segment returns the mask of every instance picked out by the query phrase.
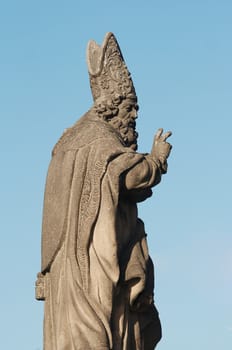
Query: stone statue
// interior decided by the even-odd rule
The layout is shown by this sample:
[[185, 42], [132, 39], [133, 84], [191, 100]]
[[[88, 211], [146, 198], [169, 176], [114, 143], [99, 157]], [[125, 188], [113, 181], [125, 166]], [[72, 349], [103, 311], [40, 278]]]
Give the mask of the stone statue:
[[160, 182], [162, 174], [167, 173], [167, 160], [172, 146], [166, 140], [172, 134], [159, 129], [155, 136], [151, 154], [141, 154], [136, 152], [138, 135], [135, 130], [138, 107], [135, 89], [115, 36], [108, 32], [101, 47], [91, 40], [87, 49], [87, 60], [94, 105], [85, 115], [70, 128], [66, 130], [54, 147], [47, 177], [44, 204], [42, 247], [42, 268], [36, 283], [36, 299], [45, 301], [44, 334], [44, 350], [153, 350], [161, 337], [161, 328], [157, 310], [154, 305], [153, 297], [154, 279], [153, 265], [148, 253], [144, 224], [137, 216], [137, 203], [143, 201], [152, 195], [151, 188]]

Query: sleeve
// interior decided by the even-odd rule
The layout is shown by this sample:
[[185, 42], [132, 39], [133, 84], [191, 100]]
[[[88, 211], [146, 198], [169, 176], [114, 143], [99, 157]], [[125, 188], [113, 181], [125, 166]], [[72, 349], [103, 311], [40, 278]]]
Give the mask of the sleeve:
[[141, 161], [128, 171], [125, 176], [124, 181], [124, 185], [126, 190], [138, 190], [149, 189], [154, 186], [158, 184], [161, 180], [162, 170], [159, 163], [154, 160], [150, 155], [144, 155], [144, 156]]

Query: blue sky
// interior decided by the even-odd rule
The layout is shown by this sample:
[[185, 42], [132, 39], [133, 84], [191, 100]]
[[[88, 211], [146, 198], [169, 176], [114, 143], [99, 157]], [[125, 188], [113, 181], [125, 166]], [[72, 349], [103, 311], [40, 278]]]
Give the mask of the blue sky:
[[174, 132], [171, 138], [173, 149], [169, 163], [169, 171], [159, 186], [155, 188], [153, 197], [139, 206], [140, 216], [145, 222], [151, 254], [156, 266], [156, 287], [155, 296], [163, 327], [163, 338], [158, 347], [159, 350], [232, 349], [232, 239], [231, 209], [232, 147], [231, 135], [232, 123], [232, 40], [232, 2], [228, 0], [214, 1], [147, 0], [141, 1], [52, 1], [8, 1], [0, 4], [0, 41], [1, 45], [0, 66], [0, 110], [2, 129], [0, 148], [2, 163], [0, 176], [1, 196], [0, 206], [1, 216], [1, 310], [0, 325], [1, 331], [0, 348], [8, 350], [42, 350], [42, 332], [43, 304], [34, 300], [34, 282], [40, 267], [40, 248], [43, 195], [46, 174], [52, 148], [64, 129], [72, 125], [92, 104], [85, 58], [86, 46], [89, 38], [101, 43], [107, 31], [115, 32], [136, 87], [140, 108], [137, 126], [139, 134], [139, 151], [149, 153], [156, 129], [160, 127]]

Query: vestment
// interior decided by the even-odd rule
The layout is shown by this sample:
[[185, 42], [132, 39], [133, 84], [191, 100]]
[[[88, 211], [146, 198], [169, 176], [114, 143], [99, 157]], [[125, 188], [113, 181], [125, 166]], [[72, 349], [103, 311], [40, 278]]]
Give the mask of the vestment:
[[160, 172], [157, 166], [142, 154], [137, 153], [124, 145], [118, 133], [107, 123], [100, 120], [91, 110], [72, 128], [65, 133], [55, 148], [48, 172], [45, 194], [44, 207], [42, 250], [42, 270], [45, 280], [45, 323], [44, 350], [152, 350], [160, 337], [160, 325], [157, 313], [152, 301], [153, 293], [153, 266], [147, 250], [145, 233], [142, 221], [137, 218], [136, 192], [126, 190], [124, 179], [131, 171], [145, 162], [149, 162], [150, 178], [146, 184], [139, 185], [134, 190], [146, 197], [150, 195], [150, 188], [160, 179]]

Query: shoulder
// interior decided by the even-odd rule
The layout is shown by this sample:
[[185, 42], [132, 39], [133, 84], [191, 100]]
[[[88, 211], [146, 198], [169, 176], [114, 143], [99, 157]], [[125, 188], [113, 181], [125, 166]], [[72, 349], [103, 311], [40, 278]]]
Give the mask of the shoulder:
[[90, 146], [94, 144], [95, 147], [105, 145], [105, 147], [118, 147], [125, 148], [122, 140], [118, 132], [114, 130], [112, 126], [105, 122], [99, 119], [99, 118], [91, 109], [83, 116], [71, 127], [65, 130], [63, 134], [58, 141], [54, 147], [52, 154], [54, 155], [58, 152], [65, 152], [71, 150], [76, 150], [81, 148]]

